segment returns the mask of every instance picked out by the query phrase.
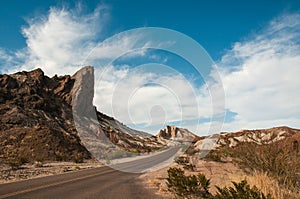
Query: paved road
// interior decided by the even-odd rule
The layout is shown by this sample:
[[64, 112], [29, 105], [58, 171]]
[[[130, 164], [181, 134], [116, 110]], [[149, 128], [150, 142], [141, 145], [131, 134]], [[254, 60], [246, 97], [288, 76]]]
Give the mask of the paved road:
[[178, 151], [181, 147], [182, 146], [174, 146], [163, 152], [158, 154], [149, 156], [149, 157], [132, 161], [128, 162], [121, 163], [113, 165], [110, 165], [110, 167], [121, 171], [133, 173], [141, 173], [145, 172], [154, 168], [156, 169], [160, 167], [164, 167], [165, 166], [164, 161], [166, 161], [172, 158]]
[[[120, 199], [158, 198], [158, 196], [153, 193], [153, 190], [145, 190], [140, 184], [140, 180], [136, 178], [141, 174], [123, 172], [107, 167], [103, 167], [99, 168], [89, 169], [80, 171], [45, 177], [28, 180], [0, 185], [0, 199], [5, 198], [27, 198], [58, 199], [62, 198], [67, 199], [87, 198], [92, 199], [92, 198], [99, 199], [105, 198], [110, 199], [115, 199], [122, 198]], [[162, 161], [168, 159], [178, 151], [179, 147], [174, 147], [167, 151], [151, 157], [124, 163], [115, 166], [121, 169], [134, 168], [143, 170], [149, 168], [152, 164], [153, 166]]]

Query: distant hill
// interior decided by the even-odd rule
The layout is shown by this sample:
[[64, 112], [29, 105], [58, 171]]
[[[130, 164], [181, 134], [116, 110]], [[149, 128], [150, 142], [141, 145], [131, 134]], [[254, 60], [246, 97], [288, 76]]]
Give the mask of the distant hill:
[[[246, 130], [242, 130], [237, 132], [227, 133], [224, 132], [219, 134], [216, 142], [213, 148], [215, 150], [225, 148], [234, 148], [244, 144], [245, 143], [251, 143], [259, 145], [264, 145], [278, 142], [279, 143], [285, 142], [284, 147], [288, 147], [290, 148], [297, 147], [296, 145], [300, 144], [300, 130], [284, 126], [280, 127], [275, 127], [267, 129]], [[193, 145], [193, 149], [197, 151], [201, 150], [203, 144], [203, 140], [199, 140]]]
[[163, 141], [180, 141], [191, 142], [197, 138], [199, 137], [188, 130], [183, 128], [181, 128], [174, 126], [166, 126], [165, 129], [159, 130], [161, 131], [157, 134], [157, 138]]

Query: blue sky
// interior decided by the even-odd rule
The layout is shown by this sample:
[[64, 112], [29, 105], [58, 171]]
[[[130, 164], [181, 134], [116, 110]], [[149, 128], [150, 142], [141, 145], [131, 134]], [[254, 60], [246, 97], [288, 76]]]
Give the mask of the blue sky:
[[[247, 1], [224, 1], [220, 0], [204, 1], [191, 0], [185, 1], [162, 1], [158, 0], [146, 1], [135, 0], [127, 1], [118, 0], [108, 1], [81, 1], [87, 12], [91, 12], [94, 8], [100, 4], [104, 4], [109, 6], [111, 17], [105, 33], [102, 38], [107, 37], [119, 32], [130, 29], [147, 26], [162, 27], [173, 29], [184, 33], [197, 40], [209, 53], [213, 59], [220, 59], [224, 50], [230, 48], [233, 43], [242, 38], [246, 37], [253, 31], [258, 30], [275, 17], [286, 12], [294, 12], [299, 10], [300, 6], [300, 2], [296, 0], [290, 1], [281, 0]], [[27, 25], [25, 19], [48, 12], [50, 6], [61, 6], [65, 5], [73, 8], [79, 1], [49, 1], [29, 0], [25, 1], [11, 0], [11, 1], [1, 1], [0, 13], [1, 35], [0, 46], [9, 49], [18, 49], [26, 46], [24, 38], [20, 30], [21, 26]]]
[[[95, 99], [98, 109], [117, 118], [130, 126], [154, 133], [169, 123], [187, 128], [199, 134], [221, 130], [232, 131], [248, 128], [266, 128], [274, 126], [287, 125], [293, 127], [300, 127], [300, 103], [293, 99], [298, 98], [300, 54], [300, 1], [223, 1], [219, 0], [207, 1], [136, 1], [40, 1], [36, 0], [20, 1], [12, 0], [10, 1], [1, 1], [0, 12], [0, 71], [4, 73], [41, 67], [47, 75], [74, 73], [83, 65], [95, 64], [97, 77]], [[212, 59], [205, 62], [206, 56], [201, 56], [202, 63], [215, 63], [216, 67], [209, 66], [208, 71], [200, 71], [184, 57], [165, 49], [172, 49], [172, 42], [183, 43], [190, 38], [200, 44]], [[160, 41], [157, 45], [160, 49], [144, 49], [153, 45], [162, 38], [150, 34], [147, 38], [144, 29], [123, 33], [129, 29], [159, 27], [177, 31], [182, 41]], [[111, 60], [118, 58], [108, 66], [99, 66], [92, 59]], [[202, 54], [188, 45], [185, 52], [187, 56], [196, 53]], [[210, 119], [219, 118], [225, 111], [227, 115], [223, 124], [223, 118], [215, 121], [215, 129]], [[161, 35], [165, 36], [163, 30], [159, 30]], [[117, 38], [114, 34], [121, 34]]]

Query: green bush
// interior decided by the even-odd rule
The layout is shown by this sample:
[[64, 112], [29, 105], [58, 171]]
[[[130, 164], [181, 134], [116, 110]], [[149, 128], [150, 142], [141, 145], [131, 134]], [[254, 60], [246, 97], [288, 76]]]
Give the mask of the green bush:
[[210, 183], [210, 180], [206, 179], [206, 177], [202, 174], [185, 176], [184, 174], [184, 170], [183, 170], [179, 168], [170, 168], [168, 171], [168, 175], [167, 182], [168, 190], [170, 191], [174, 194], [180, 197], [189, 197], [187, 198], [196, 197], [207, 197], [210, 195], [208, 191]]
[[178, 156], [175, 160], [176, 163], [183, 166], [184, 169], [187, 170], [194, 171], [196, 166], [195, 165], [190, 163], [188, 157], [180, 156], [179, 158]]
[[255, 186], [251, 188], [250, 189], [250, 185], [248, 185], [246, 180], [244, 180], [239, 183], [233, 182], [234, 187], [228, 187], [230, 188], [224, 187], [225, 188], [215, 187], [217, 188], [217, 192], [216, 195], [212, 196], [211, 199], [272, 199], [272, 197], [270, 195], [266, 196]]
[[300, 159], [298, 153], [285, 149], [282, 144], [278, 143], [267, 144], [263, 145], [259, 145], [252, 143], [245, 143], [231, 150], [231, 154], [236, 160], [239, 165], [246, 170], [256, 170], [267, 173], [272, 177], [278, 180], [279, 183], [289, 189], [294, 188], [300, 188]]
[[234, 187], [227, 187], [221, 188], [216, 186], [218, 192], [214, 195], [209, 192], [210, 180], [206, 178], [204, 174], [199, 173], [198, 175], [190, 175], [186, 176], [183, 169], [172, 167], [168, 171], [168, 175], [167, 182], [168, 190], [178, 197], [183, 198], [192, 198], [215, 199], [272, 199], [271, 195], [266, 196], [255, 186], [251, 188], [249, 184], [248, 186], [246, 179], [238, 183], [232, 182]]
[[195, 171], [195, 167], [197, 167], [193, 164], [187, 164], [182, 167], [186, 170], [192, 171]]
[[176, 158], [175, 161], [177, 164], [182, 165], [188, 164], [189, 162], [188, 158], [183, 156], [180, 156]]

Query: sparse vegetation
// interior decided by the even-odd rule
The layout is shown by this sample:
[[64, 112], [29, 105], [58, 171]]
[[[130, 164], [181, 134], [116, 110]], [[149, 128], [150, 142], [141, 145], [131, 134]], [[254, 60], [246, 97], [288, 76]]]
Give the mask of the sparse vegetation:
[[193, 164], [187, 164], [182, 167], [186, 170], [192, 171], [195, 171], [196, 166]]
[[83, 163], [84, 161], [84, 159], [82, 155], [76, 155], [73, 160], [75, 163]]
[[10, 166], [12, 170], [16, 170], [22, 168], [20, 167], [26, 163], [28, 163], [28, 160], [26, 158], [22, 157], [14, 159], [10, 159], [8, 162], [9, 167]]
[[66, 156], [64, 154], [60, 153], [55, 153], [55, 157], [56, 161], [65, 161], [66, 160]]
[[217, 192], [213, 197], [212, 195], [211, 199], [272, 199], [271, 195], [270, 194], [266, 196], [255, 186], [254, 186], [251, 188], [249, 184], [248, 184], [246, 180], [244, 180], [238, 183], [232, 181], [233, 187], [225, 187], [223, 188], [217, 187]]
[[229, 152], [228, 149], [224, 148], [223, 149], [215, 150], [211, 150], [205, 157], [206, 160], [209, 160], [217, 162], [225, 162], [222, 160], [225, 160], [223, 159], [229, 156]]
[[207, 180], [203, 174], [193, 175], [186, 176], [183, 169], [177, 168], [173, 167], [175, 168], [170, 168], [168, 171], [168, 175], [167, 182], [168, 190], [172, 192], [175, 195], [181, 197], [185, 197], [189, 198], [196, 197], [208, 197], [209, 193], [208, 190], [210, 183], [208, 179]]
[[213, 194], [209, 192], [210, 180], [206, 178], [204, 174], [200, 173], [196, 175], [185, 175], [184, 170], [177, 168], [173, 167], [168, 170], [167, 186], [169, 191], [173, 193], [176, 197], [183, 198], [192, 198], [215, 199], [270, 199], [274, 198], [269, 194], [267, 196], [255, 186], [251, 187], [250, 186], [245, 179], [238, 183], [236, 182], [232, 182], [233, 186], [229, 187], [225, 187], [223, 188], [217, 187], [217, 193]]
[[266, 173], [272, 177], [278, 180], [279, 184], [284, 187], [295, 190], [296, 189], [300, 190], [300, 159], [299, 154], [295, 151], [284, 148], [282, 144], [277, 143], [261, 145], [261, 146], [257, 145], [253, 143], [246, 143], [236, 148], [232, 149], [231, 155], [236, 158], [236, 162], [243, 168], [247, 171], [253, 171], [255, 170]]
[[194, 164], [190, 163], [189, 158], [184, 156], [180, 156], [176, 158], [175, 161], [177, 164], [182, 165], [185, 170], [187, 170], [194, 171], [196, 166]]
[[[300, 191], [300, 156], [299, 152], [295, 146], [291, 144], [293, 142], [287, 140], [272, 143], [259, 145], [255, 143], [243, 143], [234, 148], [224, 148], [212, 151], [204, 158], [207, 160], [212, 160], [218, 162], [222, 162], [227, 157], [231, 157], [235, 163], [251, 176], [256, 175], [256, 173], [260, 173], [262, 175], [267, 175], [262, 179], [258, 180], [258, 182], [253, 184], [260, 184], [261, 189], [267, 181], [272, 181], [269, 186], [273, 186], [273, 188], [264, 189], [264, 193], [272, 193], [271, 195], [276, 198], [298, 198]], [[265, 182], [259, 182], [263, 180]]]
[[176, 158], [175, 161], [176, 163], [180, 165], [184, 165], [189, 163], [188, 158], [183, 156], [180, 156]]

